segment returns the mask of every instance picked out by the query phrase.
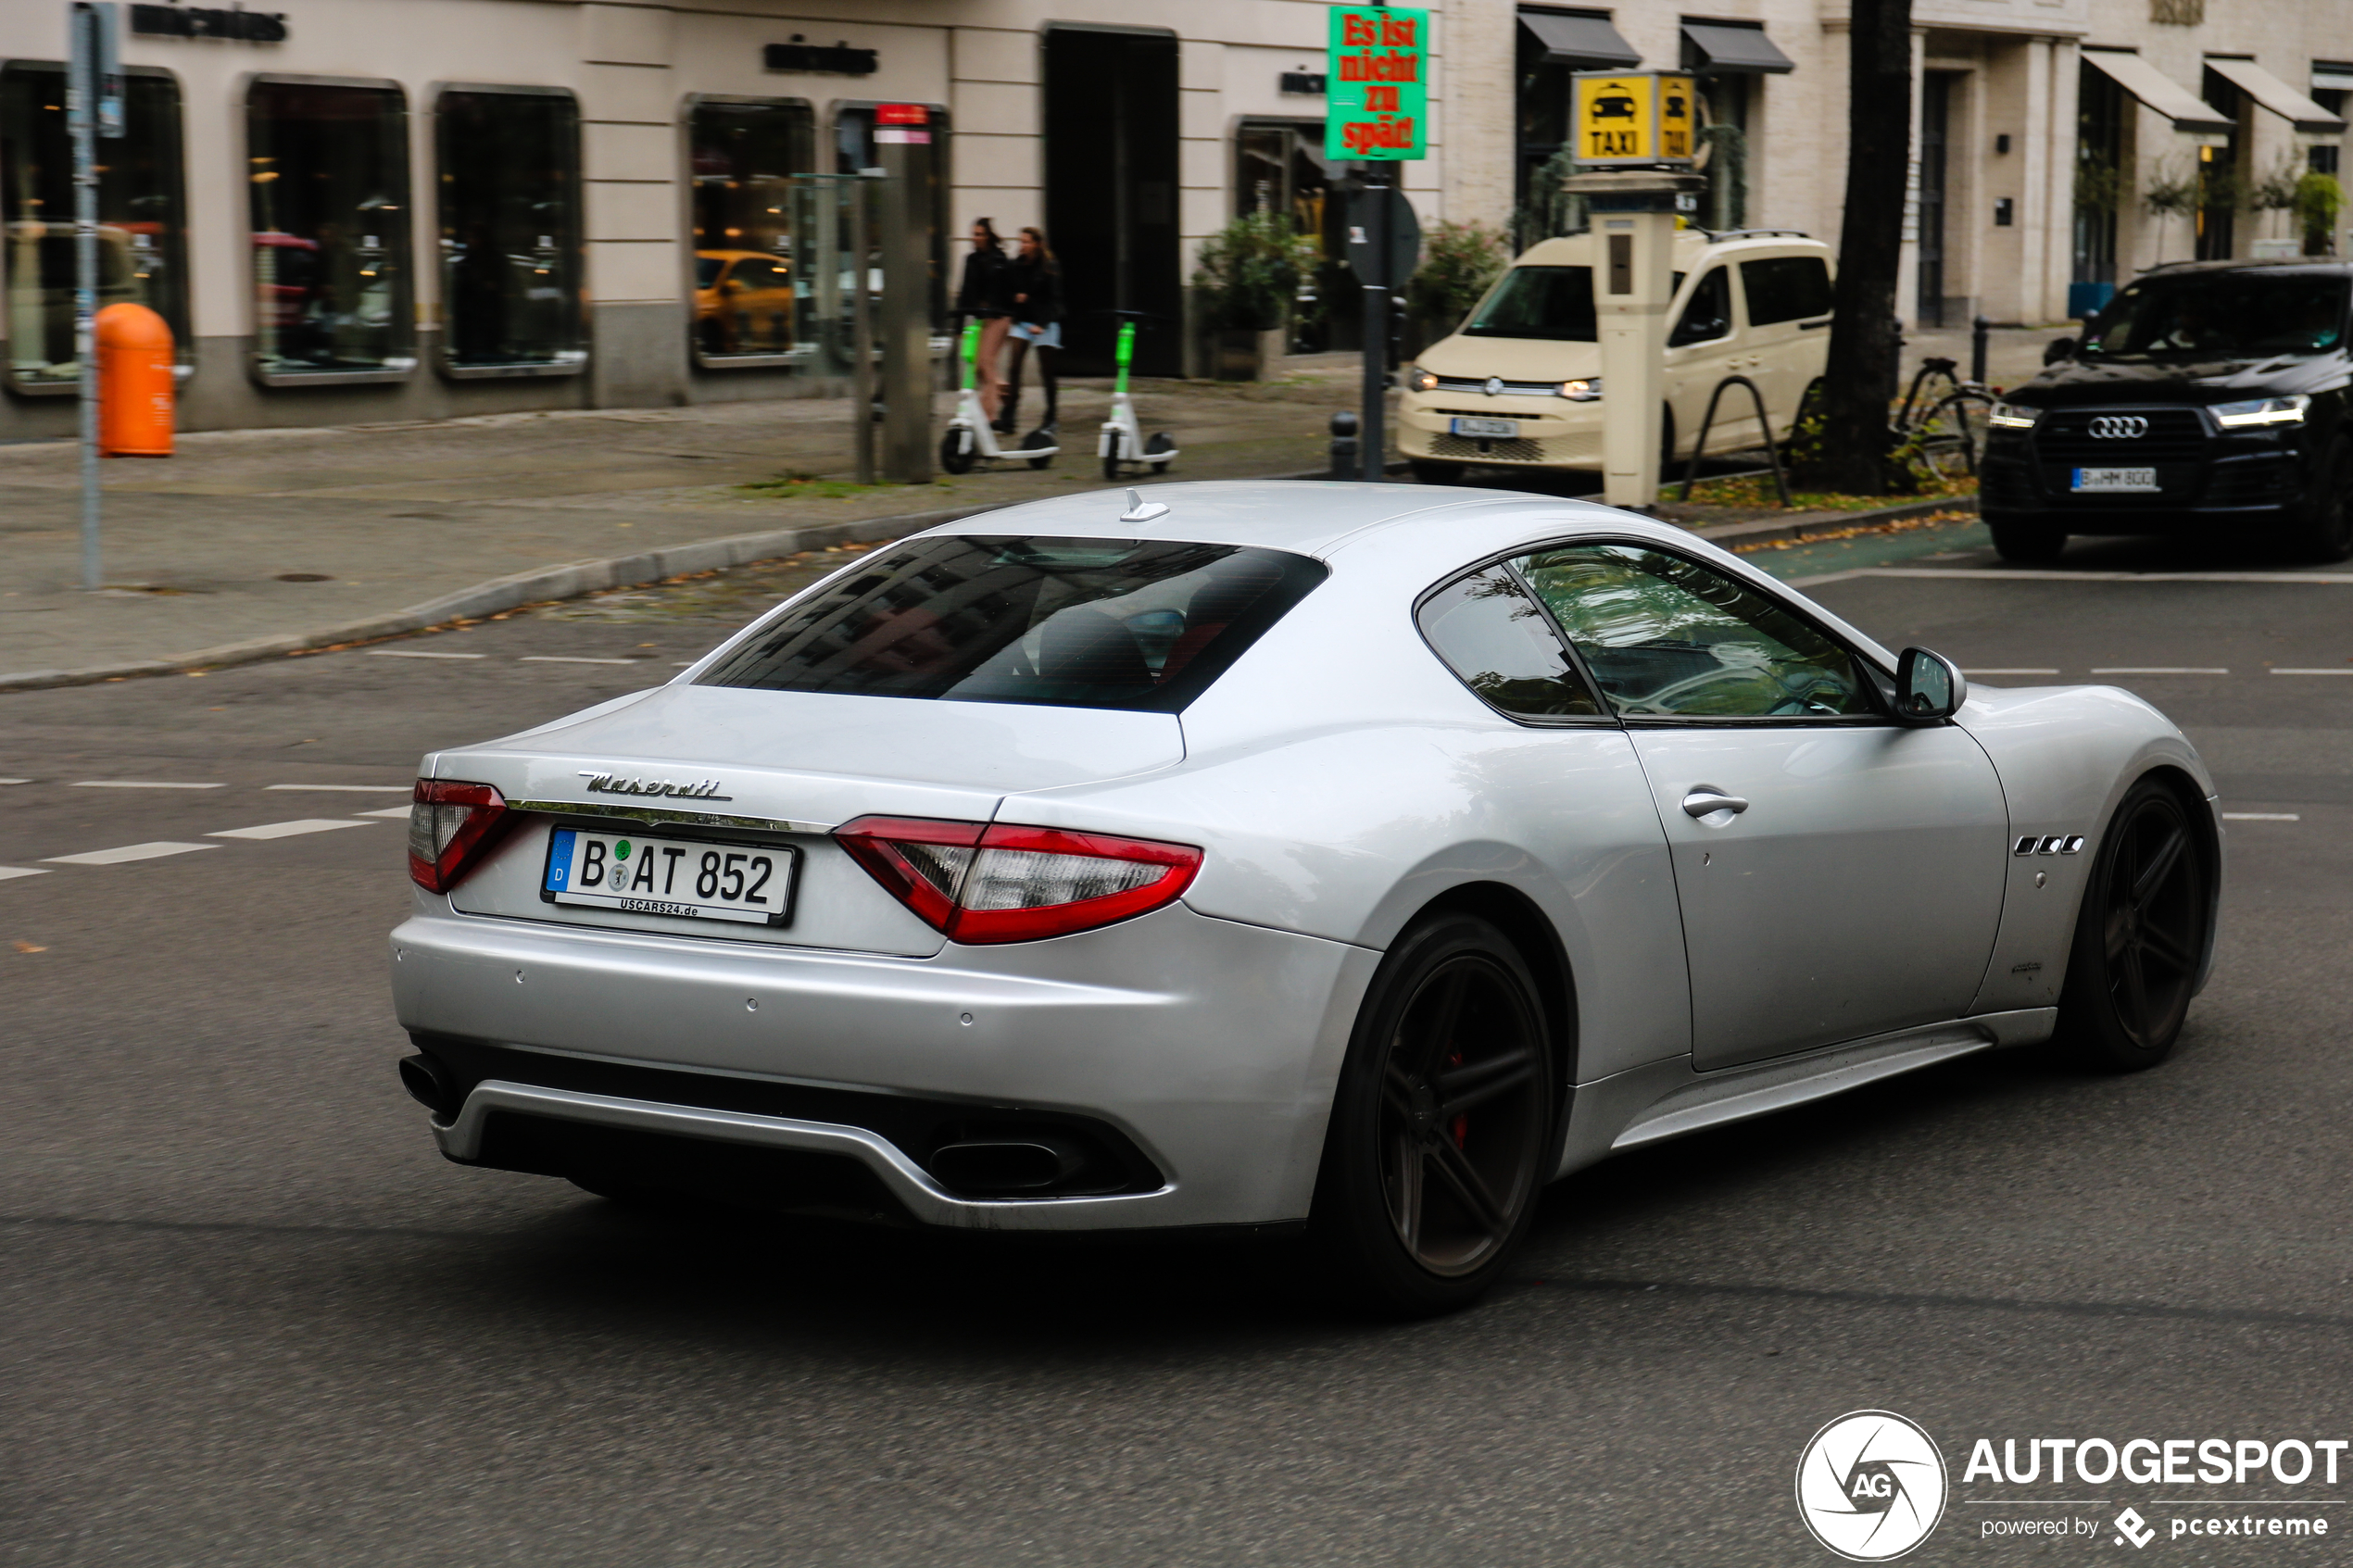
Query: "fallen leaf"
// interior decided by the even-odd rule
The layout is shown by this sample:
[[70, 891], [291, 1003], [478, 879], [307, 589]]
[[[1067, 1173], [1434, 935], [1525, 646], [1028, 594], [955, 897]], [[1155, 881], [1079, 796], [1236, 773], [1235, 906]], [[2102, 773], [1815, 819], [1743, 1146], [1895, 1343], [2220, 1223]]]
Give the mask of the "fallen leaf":
[[48, 951], [46, 947], [17, 939], [13, 944], [15, 950], [22, 955]]

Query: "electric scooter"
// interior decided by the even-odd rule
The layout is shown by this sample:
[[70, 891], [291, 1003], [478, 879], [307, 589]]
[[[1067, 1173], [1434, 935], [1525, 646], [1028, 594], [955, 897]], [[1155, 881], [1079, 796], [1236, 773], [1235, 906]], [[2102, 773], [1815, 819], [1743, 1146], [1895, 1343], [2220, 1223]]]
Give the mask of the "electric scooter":
[[1157, 478], [1179, 452], [1167, 432], [1154, 433], [1148, 440], [1143, 437], [1127, 388], [1137, 322], [1130, 320], [1121, 321], [1116, 341], [1116, 373], [1111, 417], [1101, 428], [1098, 446], [1104, 480], [1115, 482], [1121, 477], [1123, 464], [1133, 462], [1142, 464]]
[[961, 345], [960, 396], [956, 409], [945, 432], [939, 452], [940, 466], [950, 474], [968, 473], [978, 460], [1026, 459], [1033, 470], [1044, 470], [1060, 451], [1054, 436], [1042, 427], [1032, 431], [1016, 449], [1006, 451], [999, 448], [994, 432], [981, 409], [975, 385], [977, 347], [983, 326], [977, 320], [965, 323]]

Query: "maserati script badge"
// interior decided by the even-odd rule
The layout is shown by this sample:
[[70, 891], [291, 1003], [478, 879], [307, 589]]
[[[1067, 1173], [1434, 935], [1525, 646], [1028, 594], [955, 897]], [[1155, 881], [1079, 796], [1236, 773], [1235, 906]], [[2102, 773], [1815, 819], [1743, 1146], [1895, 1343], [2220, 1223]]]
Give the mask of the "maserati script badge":
[[734, 797], [718, 793], [720, 781], [707, 780], [691, 783], [680, 783], [658, 779], [632, 779], [607, 772], [583, 770], [578, 775], [588, 781], [585, 788], [593, 793], [720, 800], [730, 800]]

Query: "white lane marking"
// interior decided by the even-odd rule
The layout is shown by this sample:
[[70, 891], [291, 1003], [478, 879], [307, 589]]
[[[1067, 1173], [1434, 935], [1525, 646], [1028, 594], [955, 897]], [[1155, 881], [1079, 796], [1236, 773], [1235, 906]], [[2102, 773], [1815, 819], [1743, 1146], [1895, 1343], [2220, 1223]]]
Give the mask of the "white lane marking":
[[519, 661], [531, 662], [557, 662], [577, 664], [617, 665], [630, 665], [647, 660], [629, 659], [594, 658], [561, 656], [521, 656]]
[[479, 653], [442, 652], [417, 650], [367, 650], [370, 656], [412, 659], [480, 659], [488, 656]]
[[210, 833], [205, 836], [253, 840], [266, 840], [371, 824], [364, 822], [346, 819], [304, 819]]
[[2244, 813], [2223, 812], [2221, 817], [2226, 821], [2275, 822], [2300, 822], [2300, 815], [2294, 813]]
[[222, 783], [194, 783], [112, 780], [76, 781], [70, 787], [124, 788], [129, 789], [177, 789], [206, 790], [225, 787]]
[[[689, 661], [678, 661], [673, 664], [673, 668], [690, 668], [700, 660], [691, 660]], [[29, 781], [0, 781], [0, 783], [12, 782], [31, 782]]]
[[412, 808], [409, 804], [397, 807], [363, 812], [353, 813], [354, 817], [375, 819], [408, 819], [412, 813]]
[[45, 871], [36, 868], [0, 867], [0, 881], [15, 878], [48, 874]]
[[2276, 675], [2353, 675], [2353, 667], [2340, 668], [2285, 668], [2274, 667], [2270, 672]]
[[2059, 571], [2006, 569], [1867, 567], [1849, 569], [1837, 572], [1788, 580], [1789, 585], [1800, 587], [1865, 577], [2034, 581], [2061, 583], [2086, 582], [2189, 582], [2285, 583], [2353, 584], [2353, 573]]
[[30, 784], [35, 781], [26, 778], [0, 778], [0, 786]]
[[412, 793], [413, 784], [376, 785], [332, 784], [277, 784], [264, 787], [270, 791], [371, 793]]
[[1962, 669], [1962, 674], [1972, 676], [2014, 675], [2055, 675], [2060, 672], [2057, 668], [1988, 668], [1984, 669]]
[[103, 866], [169, 856], [182, 853], [224, 847], [217, 845], [157, 841], [80, 854], [44, 858], [44, 863]]
[[2224, 675], [2230, 673], [2228, 668], [2202, 667], [2093, 667], [2091, 674], [2159, 675]]

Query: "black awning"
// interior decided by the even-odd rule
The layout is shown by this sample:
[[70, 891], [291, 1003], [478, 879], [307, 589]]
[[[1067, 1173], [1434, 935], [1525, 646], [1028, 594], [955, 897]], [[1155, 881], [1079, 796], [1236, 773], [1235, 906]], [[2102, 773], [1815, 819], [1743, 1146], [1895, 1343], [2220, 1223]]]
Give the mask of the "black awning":
[[1795, 64], [1771, 42], [1762, 29], [1716, 23], [1684, 21], [1681, 30], [1691, 69], [1714, 73], [1779, 74], [1793, 71]]
[[1543, 48], [1542, 63], [1595, 70], [1629, 70], [1642, 64], [1640, 54], [1615, 30], [1607, 17], [1575, 15], [1523, 9], [1517, 13], [1519, 24]]

